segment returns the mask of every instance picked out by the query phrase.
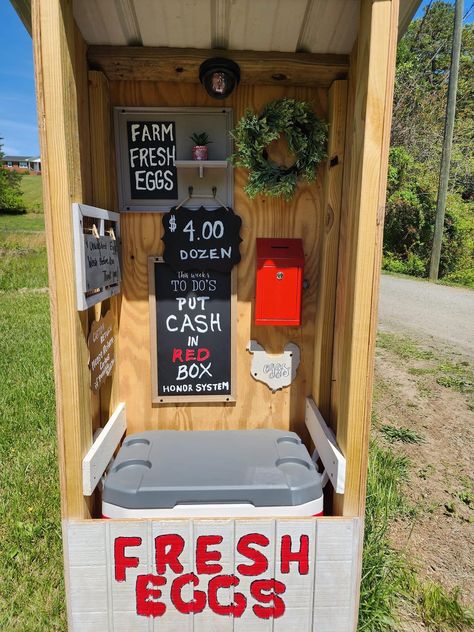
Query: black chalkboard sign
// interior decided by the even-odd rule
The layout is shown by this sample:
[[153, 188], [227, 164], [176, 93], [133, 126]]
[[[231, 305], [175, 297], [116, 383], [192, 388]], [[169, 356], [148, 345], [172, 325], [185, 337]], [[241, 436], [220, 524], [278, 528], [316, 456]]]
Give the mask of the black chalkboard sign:
[[138, 200], [143, 199], [176, 199], [178, 193], [177, 172], [175, 164], [176, 156], [176, 136], [175, 121], [127, 121], [127, 136], [131, 197]]
[[191, 210], [185, 207], [173, 208], [163, 216], [164, 235], [163, 239], [165, 246], [163, 257], [166, 263], [170, 265], [175, 271], [200, 270], [213, 270], [228, 272], [241, 260], [239, 248], [241, 240], [240, 236], [241, 218], [234, 213], [232, 209], [221, 208], [209, 210], [201, 206], [198, 210]]
[[153, 397], [153, 403], [203, 401], [233, 401], [233, 343], [232, 274], [215, 271], [175, 271], [160, 258], [151, 258], [149, 268], [151, 288], [150, 296]]

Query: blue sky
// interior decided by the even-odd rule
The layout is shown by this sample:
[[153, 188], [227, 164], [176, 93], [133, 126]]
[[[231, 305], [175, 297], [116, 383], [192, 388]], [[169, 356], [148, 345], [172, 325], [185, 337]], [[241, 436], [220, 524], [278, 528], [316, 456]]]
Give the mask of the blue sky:
[[[0, 135], [3, 139], [3, 150], [5, 154], [16, 155], [38, 155], [39, 151], [34, 84], [33, 60], [31, 39], [16, 14], [8, 0], [0, 0]], [[424, 0], [416, 16], [422, 16], [424, 7], [428, 4], [430, 0]], [[465, 0], [465, 10], [469, 9], [470, 3]]]
[[0, 0], [0, 137], [3, 137], [3, 150], [6, 155], [39, 155], [34, 79], [32, 46], [31, 39], [8, 0]]

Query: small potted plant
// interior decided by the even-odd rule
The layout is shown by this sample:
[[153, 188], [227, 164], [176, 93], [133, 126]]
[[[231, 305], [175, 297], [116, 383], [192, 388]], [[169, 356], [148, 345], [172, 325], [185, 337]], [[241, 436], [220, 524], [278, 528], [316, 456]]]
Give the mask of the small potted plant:
[[203, 132], [201, 133], [193, 133], [191, 137], [190, 137], [194, 144], [192, 151], [192, 159], [200, 161], [207, 160], [208, 158], [208, 145], [213, 141], [210, 141], [207, 132]]

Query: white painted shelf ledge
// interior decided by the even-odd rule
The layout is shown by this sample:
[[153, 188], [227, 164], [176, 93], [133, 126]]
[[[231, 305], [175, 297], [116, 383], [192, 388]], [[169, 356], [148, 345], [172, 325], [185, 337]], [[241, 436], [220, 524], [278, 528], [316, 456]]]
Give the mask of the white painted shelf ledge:
[[105, 426], [94, 441], [93, 444], [83, 460], [82, 466], [83, 470], [83, 492], [84, 496], [91, 496], [94, 490], [98, 484], [106, 469], [122, 437], [125, 433], [127, 428], [125, 403], [120, 403], [117, 407]]
[[330, 481], [334, 488], [335, 492], [340, 494], [344, 493], [345, 486], [346, 460], [339, 448], [333, 430], [329, 428], [315, 403], [311, 398], [306, 398], [306, 410], [305, 423]]
[[198, 169], [200, 178], [203, 178], [204, 174], [204, 170], [209, 168], [214, 169], [228, 169], [229, 164], [227, 160], [176, 160], [174, 165], [178, 168], [193, 169]]

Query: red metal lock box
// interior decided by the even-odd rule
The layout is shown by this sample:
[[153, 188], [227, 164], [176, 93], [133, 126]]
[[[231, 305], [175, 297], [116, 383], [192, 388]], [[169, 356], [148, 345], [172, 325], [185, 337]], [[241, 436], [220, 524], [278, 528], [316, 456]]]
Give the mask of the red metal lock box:
[[304, 263], [303, 243], [301, 239], [287, 239], [257, 238], [256, 242], [257, 256], [255, 317], [255, 325], [300, 326], [301, 322], [301, 309]]

